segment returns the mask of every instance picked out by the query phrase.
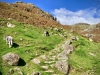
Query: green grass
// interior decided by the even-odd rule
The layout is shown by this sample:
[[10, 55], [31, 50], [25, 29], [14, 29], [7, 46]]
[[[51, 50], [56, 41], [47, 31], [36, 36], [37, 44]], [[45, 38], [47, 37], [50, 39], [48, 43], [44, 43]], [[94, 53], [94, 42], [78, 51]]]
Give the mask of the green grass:
[[[77, 49], [76, 47], [72, 54], [69, 55], [70, 58], [69, 61], [70, 64], [72, 69], [75, 69], [74, 73], [72, 72], [68, 75], [81, 75], [85, 72], [86, 74], [88, 71], [88, 74], [93, 73], [93, 75], [99, 75], [100, 73], [100, 66], [99, 68], [100, 64], [100, 54], [99, 56], [100, 52], [99, 49], [100, 51], [100, 44], [94, 43], [95, 42], [90, 42], [90, 41], [82, 37], [80, 37], [80, 39], [76, 42], [73, 43], [73, 46], [77, 45]], [[94, 54], [94, 56], [90, 54], [90, 53]]]
[[[34, 64], [31, 60], [35, 58], [45, 54], [47, 56], [51, 50], [53, 50], [58, 44], [62, 43], [65, 39], [60, 36], [57, 36], [61, 33], [62, 34], [65, 32], [57, 32], [48, 28], [45, 28], [50, 32], [50, 36], [48, 37], [43, 36], [43, 33], [45, 29], [37, 27], [35, 26], [22, 23], [17, 22], [13, 20], [10, 21], [11, 23], [15, 25], [15, 27], [13, 28], [9, 28], [6, 26], [7, 20], [0, 18], [0, 25], [2, 24], [2, 26], [0, 26], [0, 60], [0, 73], [1, 71], [2, 75], [5, 75], [10, 71], [8, 70], [16, 68], [16, 66], [11, 66], [7, 64], [5, 64], [2, 60], [2, 56], [7, 53], [10, 52], [16, 53], [17, 54], [21, 57], [22, 61], [19, 66], [17, 66], [23, 73], [25, 75], [29, 74], [30, 75], [35, 71], [38, 71], [42, 73], [42, 75], [51, 75], [55, 73], [55, 74], [64, 75], [64, 74], [57, 70], [55, 67], [53, 68], [50, 67], [50, 64], [45, 64], [44, 61], [44, 60], [38, 65]], [[100, 43], [97, 43], [91, 42], [88, 40], [76, 34], [73, 34], [79, 37], [79, 39], [78, 41], [74, 41], [72, 44], [75, 48], [73, 52], [70, 55], [69, 53], [69, 57], [70, 59], [68, 61], [70, 65], [70, 68], [69, 75], [83, 75], [83, 73], [87, 73], [89, 74], [93, 73], [93, 75], [99, 75], [100, 73]], [[7, 35], [9, 35], [13, 36], [14, 40], [14, 47], [10, 48], [6, 44], [5, 40], [3, 40], [3, 37]], [[40, 65], [48, 65], [49, 67], [49, 69], [53, 69], [54, 71], [54, 73], [46, 73], [45, 71]], [[16, 72], [12, 75], [18, 75], [18, 73]], [[67, 35], [68, 34], [71, 32], [67, 31]], [[90, 53], [94, 54], [94, 56], [90, 54]], [[67, 36], [68, 39], [71, 37]], [[55, 55], [55, 53], [51, 54], [54, 55]], [[20, 40], [22, 37], [22, 41]], [[58, 35], [55, 35], [56, 34]]]
[[[1, 57], [5, 54], [9, 52], [12, 52], [17, 54], [23, 59], [26, 64], [28, 63], [30, 67], [31, 68], [24, 69], [27, 67], [25, 66], [17, 66], [20, 67], [24, 74], [25, 75], [28, 73], [30, 74], [34, 71], [36, 70], [41, 71], [43, 71], [39, 66], [36, 66], [32, 63], [31, 62], [32, 59], [41, 55], [45, 54], [47, 52], [52, 50], [53, 49], [64, 40], [62, 37], [54, 35], [50, 35], [49, 37], [43, 36], [44, 29], [31, 25], [26, 25], [28, 24], [21, 23], [11, 20], [10, 22], [16, 26], [13, 28], [8, 28], [6, 25], [6, 23], [9, 21], [0, 18], [0, 20], [4, 20], [5, 21], [0, 21], [0, 23], [4, 22], [3, 25], [3, 27], [0, 27], [0, 59], [1, 59], [0, 64], [0, 73], [1, 71], [3, 75], [7, 75], [5, 74], [8, 73], [10, 69], [16, 67], [14, 66], [4, 65], [4, 63], [1, 58]], [[9, 48], [8, 45], [7, 46], [5, 40], [3, 40], [3, 37], [7, 35], [9, 35], [13, 36], [15, 45], [15, 47]], [[54, 32], [49, 29], [46, 29], [50, 32]], [[42, 75], [47, 75], [45, 72], [41, 72], [44, 74]], [[20, 38], [24, 39], [21, 42]], [[49, 73], [48, 75], [51, 75]], [[32, 64], [29, 64], [30, 63]]]

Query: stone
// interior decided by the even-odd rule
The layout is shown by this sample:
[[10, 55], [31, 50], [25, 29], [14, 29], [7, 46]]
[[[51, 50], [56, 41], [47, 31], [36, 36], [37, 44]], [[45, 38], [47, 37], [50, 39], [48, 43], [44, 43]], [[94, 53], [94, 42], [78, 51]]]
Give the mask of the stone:
[[92, 56], [96, 56], [94, 53], [90, 52], [88, 53]]
[[23, 72], [21, 71], [18, 72], [19, 75], [23, 75]]
[[43, 59], [44, 59], [48, 58], [44, 55], [39, 56]]
[[16, 26], [14, 25], [9, 22], [7, 22], [7, 27], [11, 27], [12, 28]]
[[55, 68], [53, 67], [56, 65], [52, 64], [50, 66], [51, 68]]
[[40, 60], [36, 58], [31, 61], [36, 64], [40, 64]]
[[50, 64], [56, 62], [54, 61], [46, 61], [43, 63]]
[[46, 71], [45, 72], [53, 73], [55, 71], [51, 70], [48, 70]]
[[48, 66], [41, 66], [43, 69], [48, 70]]
[[66, 53], [62, 52], [61, 53], [57, 55], [57, 59], [60, 60], [68, 60], [68, 57]]
[[90, 41], [92, 42], [93, 41], [90, 37], [89, 40]]
[[66, 53], [67, 54], [71, 53], [73, 50], [73, 46], [71, 45], [65, 45], [64, 44], [63, 49]]
[[67, 40], [63, 46], [65, 45], [69, 45], [73, 43], [72, 42], [71, 40]]
[[67, 75], [68, 74], [69, 66], [67, 61], [65, 60], [60, 60], [56, 62], [56, 66], [55, 66], [58, 70]]
[[18, 67], [13, 68], [17, 71], [19, 71], [21, 69]]
[[16, 66], [18, 65], [20, 57], [18, 57], [20, 56], [14, 53], [8, 53], [2, 56], [3, 61], [9, 64], [9, 65]]
[[78, 41], [79, 40], [78, 36], [73, 36], [70, 38], [74, 41]]

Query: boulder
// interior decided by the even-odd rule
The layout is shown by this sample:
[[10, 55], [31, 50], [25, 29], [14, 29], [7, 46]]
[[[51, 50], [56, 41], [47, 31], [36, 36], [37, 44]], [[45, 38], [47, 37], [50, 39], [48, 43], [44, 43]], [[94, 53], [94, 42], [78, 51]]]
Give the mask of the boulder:
[[57, 59], [60, 60], [68, 60], [68, 57], [66, 53], [62, 52], [61, 53], [57, 55]]
[[72, 52], [74, 48], [73, 47], [72, 45], [65, 45], [67, 44], [63, 45], [63, 47], [62, 48], [64, 53], [68, 54]]
[[67, 61], [65, 60], [60, 60], [56, 62], [56, 68], [63, 73], [67, 75], [68, 74], [69, 66]]
[[74, 41], [78, 41], [79, 40], [78, 36], [73, 36], [70, 38]]
[[48, 70], [48, 66], [41, 66], [43, 69]]
[[31, 61], [36, 64], [40, 64], [40, 59], [36, 58]]
[[93, 41], [90, 37], [89, 40], [90, 41], [92, 42]]
[[68, 45], [72, 44], [72, 41], [71, 40], [67, 40], [65, 44], [63, 45]]
[[18, 65], [20, 57], [19, 56], [19, 55], [12, 53], [8, 53], [2, 56], [3, 61], [9, 64], [9, 65], [16, 66]]
[[14, 27], [16, 26], [14, 25], [9, 22], [7, 22], [7, 27], [13, 28]]

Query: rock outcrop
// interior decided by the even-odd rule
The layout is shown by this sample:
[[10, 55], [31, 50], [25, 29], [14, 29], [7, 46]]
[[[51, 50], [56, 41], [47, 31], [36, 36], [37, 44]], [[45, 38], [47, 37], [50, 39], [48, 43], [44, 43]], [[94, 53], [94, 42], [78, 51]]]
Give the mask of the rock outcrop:
[[55, 65], [56, 68], [60, 71], [66, 75], [68, 74], [69, 69], [69, 65], [67, 60], [69, 59], [67, 55], [71, 53], [73, 50], [73, 46], [70, 44], [73, 43], [69, 40], [68, 39], [65, 43], [65, 44], [62, 45], [62, 49], [63, 51], [59, 54], [58, 54], [57, 58], [58, 60]]
[[69, 66], [68, 62], [65, 60], [60, 60], [56, 62], [56, 68], [65, 74], [68, 74]]
[[4, 55], [3, 54], [2, 58], [4, 62], [8, 64], [13, 66], [17, 66], [19, 62], [20, 57], [18, 57], [20, 56], [14, 53], [8, 53]]

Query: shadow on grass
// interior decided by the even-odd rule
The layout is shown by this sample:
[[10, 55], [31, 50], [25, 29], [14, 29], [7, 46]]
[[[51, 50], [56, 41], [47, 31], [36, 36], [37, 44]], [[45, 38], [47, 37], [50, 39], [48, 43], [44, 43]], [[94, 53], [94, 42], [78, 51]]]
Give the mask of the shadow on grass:
[[16, 48], [20, 46], [19, 45], [15, 43], [14, 42], [12, 47]]
[[0, 75], [2, 75], [2, 73], [0, 71]]
[[19, 66], [25, 66], [26, 64], [26, 62], [22, 59], [20, 58], [18, 65]]

